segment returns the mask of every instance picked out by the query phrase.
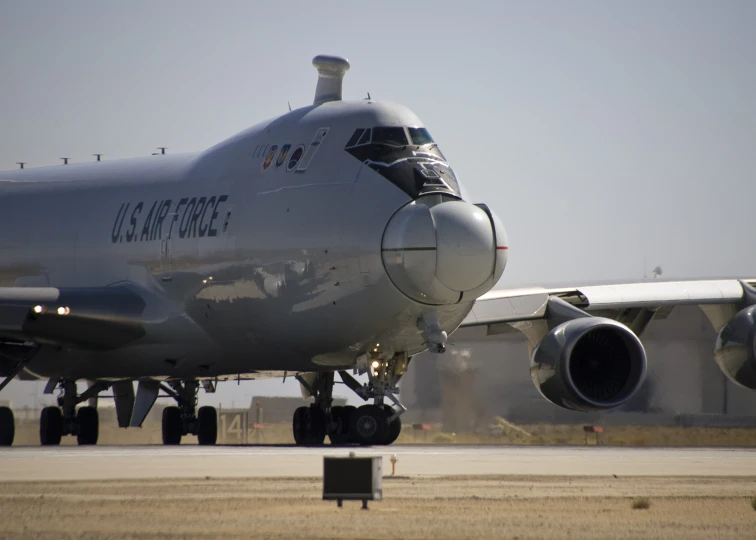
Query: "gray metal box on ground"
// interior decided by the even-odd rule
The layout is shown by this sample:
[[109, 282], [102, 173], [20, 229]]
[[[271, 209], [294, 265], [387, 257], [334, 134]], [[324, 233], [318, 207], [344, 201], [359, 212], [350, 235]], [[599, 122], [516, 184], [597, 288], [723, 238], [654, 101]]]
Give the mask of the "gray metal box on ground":
[[370, 457], [324, 457], [323, 476], [323, 500], [337, 500], [340, 507], [343, 500], [363, 500], [363, 508], [367, 508], [367, 500], [382, 500], [382, 456], [372, 456]]

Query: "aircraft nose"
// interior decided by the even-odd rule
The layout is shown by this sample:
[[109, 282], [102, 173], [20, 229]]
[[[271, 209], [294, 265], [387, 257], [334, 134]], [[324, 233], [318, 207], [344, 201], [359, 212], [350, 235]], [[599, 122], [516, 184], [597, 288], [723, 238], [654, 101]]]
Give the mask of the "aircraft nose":
[[417, 301], [430, 304], [449, 304], [473, 300], [491, 289], [501, 275], [506, 264], [506, 235], [499, 219], [484, 205], [476, 205], [456, 200], [433, 204], [431, 199], [420, 198], [399, 210], [390, 220], [385, 230], [382, 247], [384, 265], [391, 280], [404, 294]]

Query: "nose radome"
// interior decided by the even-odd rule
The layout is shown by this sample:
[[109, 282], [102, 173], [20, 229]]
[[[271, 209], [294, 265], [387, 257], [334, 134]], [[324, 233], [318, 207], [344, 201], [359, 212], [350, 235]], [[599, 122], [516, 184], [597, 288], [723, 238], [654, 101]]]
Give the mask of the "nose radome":
[[457, 200], [428, 205], [422, 198], [401, 208], [389, 222], [384, 234], [382, 250], [384, 264], [391, 281], [406, 295], [420, 302], [432, 304], [451, 304], [474, 299], [491, 289], [502, 274], [506, 261], [506, 252], [496, 248], [506, 246], [506, 238], [500, 222], [484, 205], [477, 206]]
[[493, 273], [495, 260], [495, 246], [493, 228], [488, 215], [479, 207], [460, 201], [452, 201], [431, 207], [431, 213], [435, 225], [437, 248], [436, 277], [446, 286], [455, 291], [469, 291], [482, 285]]

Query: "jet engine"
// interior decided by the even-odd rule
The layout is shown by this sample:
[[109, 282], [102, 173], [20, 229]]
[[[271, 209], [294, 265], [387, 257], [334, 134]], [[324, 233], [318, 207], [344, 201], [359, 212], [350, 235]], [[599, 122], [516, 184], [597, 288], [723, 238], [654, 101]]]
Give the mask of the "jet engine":
[[643, 383], [646, 372], [646, 354], [638, 337], [624, 325], [610, 319], [587, 317], [564, 322], [552, 329], [534, 349], [531, 357], [530, 370], [534, 384], [545, 398], [555, 404], [564, 408], [583, 411], [602, 410], [619, 406], [633, 395]]
[[741, 311], [721, 329], [717, 338], [714, 354], [715, 360], [724, 374], [733, 382], [741, 386], [756, 391], [756, 306], [750, 306]]

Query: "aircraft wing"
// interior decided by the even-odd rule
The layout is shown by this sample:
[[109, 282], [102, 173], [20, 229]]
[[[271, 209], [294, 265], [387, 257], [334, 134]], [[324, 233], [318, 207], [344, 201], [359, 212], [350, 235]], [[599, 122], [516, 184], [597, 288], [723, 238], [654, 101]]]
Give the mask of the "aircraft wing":
[[[674, 306], [689, 305], [700, 305], [718, 331], [739, 308], [756, 303], [756, 279], [725, 279], [719, 280], [659, 281], [605, 285], [594, 285], [560, 288], [536, 288], [505, 290], [493, 290], [479, 298], [459, 327], [488, 326], [488, 333], [499, 333], [500, 326], [549, 318], [549, 307], [554, 308], [557, 303], [565, 303], [590, 315], [611, 318], [627, 324], [639, 334], [653, 317], [664, 318]], [[632, 324], [639, 316], [644, 320], [644, 324]]]
[[0, 340], [28, 342], [99, 349], [118, 348], [145, 335], [141, 317], [146, 304], [141, 295], [127, 286], [109, 286], [107, 287], [74, 288], [34, 287], [0, 287]]

